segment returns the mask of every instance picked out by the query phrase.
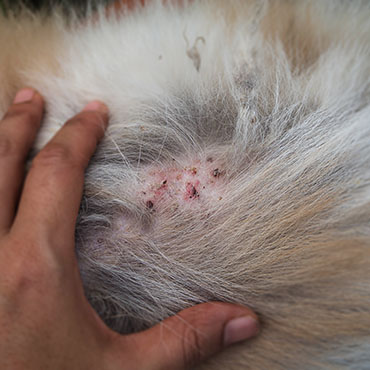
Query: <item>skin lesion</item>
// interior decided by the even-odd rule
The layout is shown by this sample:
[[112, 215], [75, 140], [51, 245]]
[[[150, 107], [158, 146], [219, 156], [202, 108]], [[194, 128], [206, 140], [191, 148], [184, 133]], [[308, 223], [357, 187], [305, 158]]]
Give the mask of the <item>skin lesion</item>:
[[196, 184], [195, 184], [188, 182], [186, 185], [186, 189], [185, 200], [188, 199], [196, 199], [200, 196], [198, 191], [196, 187], [200, 185], [199, 181], [197, 181]]
[[207, 160], [195, 160], [191, 165], [182, 166], [174, 166], [172, 162], [170, 167], [155, 168], [151, 167], [146, 169], [145, 174], [143, 173], [140, 192], [140, 203], [144, 203], [146, 209], [154, 212], [164, 204], [172, 203], [182, 207], [193, 206], [197, 204], [203, 204], [208, 201], [220, 200], [223, 199], [223, 185], [226, 179], [226, 173], [222, 166], [214, 160], [210, 161], [208, 156]]

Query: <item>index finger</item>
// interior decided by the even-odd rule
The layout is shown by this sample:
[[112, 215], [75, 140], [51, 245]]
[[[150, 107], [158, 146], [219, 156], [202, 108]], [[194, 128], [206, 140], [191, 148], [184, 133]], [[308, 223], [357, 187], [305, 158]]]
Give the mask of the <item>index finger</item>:
[[39, 241], [46, 240], [50, 243], [74, 245], [74, 230], [83, 190], [84, 172], [96, 148], [98, 141], [103, 137], [108, 119], [108, 108], [102, 103], [96, 101], [87, 105], [83, 111], [67, 122], [47, 145], [40, 152], [33, 161], [28, 175], [26, 179], [17, 214], [11, 232], [23, 231], [27, 230], [27, 236]]
[[14, 220], [20, 191], [22, 186], [25, 170], [27, 154], [35, 138], [40, 125], [43, 112], [44, 102], [40, 94], [33, 89], [29, 88], [24, 88], [18, 92], [11, 106], [0, 123], [0, 206], [0, 235], [5, 235], [9, 230]]

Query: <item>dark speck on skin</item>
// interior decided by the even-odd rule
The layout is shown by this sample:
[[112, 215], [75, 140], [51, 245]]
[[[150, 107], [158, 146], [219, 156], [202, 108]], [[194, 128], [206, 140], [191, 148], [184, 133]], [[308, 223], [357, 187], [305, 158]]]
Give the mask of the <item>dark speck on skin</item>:
[[221, 173], [221, 171], [217, 168], [213, 170], [213, 176], [216, 177], [220, 177]]

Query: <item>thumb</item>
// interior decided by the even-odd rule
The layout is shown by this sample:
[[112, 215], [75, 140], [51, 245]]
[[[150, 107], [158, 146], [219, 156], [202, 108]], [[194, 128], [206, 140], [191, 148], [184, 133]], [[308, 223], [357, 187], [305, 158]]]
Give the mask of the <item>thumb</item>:
[[140, 369], [151, 369], [155, 370], [174, 369], [185, 369], [193, 367], [232, 344], [255, 336], [259, 330], [259, 326], [256, 315], [249, 309], [241, 306], [224, 303], [204, 303], [182, 311], [175, 316], [169, 318], [152, 328], [143, 332], [126, 337], [133, 346], [132, 351], [138, 354], [136, 363], [143, 365], [136, 368]]

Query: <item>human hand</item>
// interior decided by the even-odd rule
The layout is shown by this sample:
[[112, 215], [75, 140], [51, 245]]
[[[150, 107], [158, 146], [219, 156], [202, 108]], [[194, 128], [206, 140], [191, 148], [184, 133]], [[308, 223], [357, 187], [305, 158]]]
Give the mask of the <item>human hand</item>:
[[231, 344], [257, 335], [258, 327], [256, 315], [247, 308], [223, 303], [206, 303], [187, 309], [144, 332], [123, 336], [112, 331], [102, 322], [85, 298], [75, 255], [74, 233], [76, 220], [83, 189], [84, 171], [99, 141], [102, 137], [108, 120], [108, 110], [101, 102], [89, 103], [82, 112], [67, 122], [55, 136], [35, 158], [24, 182], [24, 170], [27, 154], [34, 140], [41, 121], [44, 103], [42, 97], [32, 89], [20, 90], [0, 125], [0, 369], [38, 369], [121, 369], [182, 369], [195, 365]]

